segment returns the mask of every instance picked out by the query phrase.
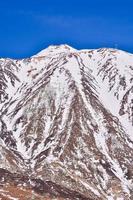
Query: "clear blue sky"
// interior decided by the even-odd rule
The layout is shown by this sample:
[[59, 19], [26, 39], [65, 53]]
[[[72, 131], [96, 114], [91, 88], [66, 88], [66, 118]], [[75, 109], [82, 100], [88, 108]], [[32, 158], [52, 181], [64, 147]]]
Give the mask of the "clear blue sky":
[[133, 52], [133, 0], [1, 0], [0, 5], [0, 57], [8, 57], [17, 58], [28, 57], [52, 44], [62, 44], [66, 43], [78, 49], [88, 48], [111, 47], [115, 47], [115, 44], [117, 44], [119, 49], [123, 49], [130, 52]]

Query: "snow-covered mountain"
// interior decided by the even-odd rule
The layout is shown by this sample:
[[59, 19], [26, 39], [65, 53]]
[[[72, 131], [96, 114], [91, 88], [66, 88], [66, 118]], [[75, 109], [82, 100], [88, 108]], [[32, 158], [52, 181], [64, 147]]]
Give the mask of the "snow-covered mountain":
[[61, 45], [59, 46], [51, 46], [30, 58], [20, 60], [4, 59], [0, 59], [0, 150], [0, 165], [1, 183], [8, 184], [13, 180], [16, 186], [21, 185], [36, 190], [43, 196], [43, 192], [64, 199], [113, 200], [133, 200], [133, 93], [133, 55], [120, 50], [103, 48], [94, 50], [77, 50], [67, 45]]

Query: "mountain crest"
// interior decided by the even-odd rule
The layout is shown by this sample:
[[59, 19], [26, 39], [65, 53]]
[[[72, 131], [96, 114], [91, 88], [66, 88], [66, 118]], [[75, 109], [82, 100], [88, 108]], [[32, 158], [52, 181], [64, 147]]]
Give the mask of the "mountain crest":
[[51, 45], [47, 48], [41, 51], [37, 54], [34, 56], [32, 57], [36, 57], [49, 56], [49, 55], [54, 56], [56, 54], [64, 53], [68, 53], [76, 51], [77, 50], [73, 48], [68, 45], [64, 44], [65, 45]]

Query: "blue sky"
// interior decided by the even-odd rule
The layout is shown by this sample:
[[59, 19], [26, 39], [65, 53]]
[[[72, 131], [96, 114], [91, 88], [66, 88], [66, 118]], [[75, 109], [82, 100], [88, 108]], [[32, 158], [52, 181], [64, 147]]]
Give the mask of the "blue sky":
[[72, 46], [77, 49], [107, 47], [113, 47], [117, 44], [118, 48], [131, 52], [133, 52], [133, 0], [63, 0], [21, 0], [23, 1], [15, 0], [2, 0], [0, 3], [0, 57], [21, 58], [30, 56], [52, 44], [67, 44]]

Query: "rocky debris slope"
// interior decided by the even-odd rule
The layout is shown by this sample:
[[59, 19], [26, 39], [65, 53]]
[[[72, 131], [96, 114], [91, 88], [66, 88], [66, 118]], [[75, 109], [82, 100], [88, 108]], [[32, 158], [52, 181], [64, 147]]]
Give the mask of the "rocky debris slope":
[[[72, 48], [66, 45], [51, 46], [31, 58], [19, 60], [5, 59], [0, 59], [0, 149], [0, 169], [7, 170], [9, 174], [12, 173], [12, 177], [18, 176], [18, 181], [21, 186], [27, 183], [25, 181], [21, 182], [18, 175], [23, 174], [28, 178], [42, 181], [44, 185], [43, 190], [53, 195], [53, 191], [55, 191], [54, 195], [63, 198], [75, 199], [106, 200], [129, 200], [133, 198], [133, 172], [132, 168], [133, 164], [133, 55], [116, 49], [78, 50]], [[48, 191], [44, 190], [48, 187], [44, 183], [52, 183]]]

